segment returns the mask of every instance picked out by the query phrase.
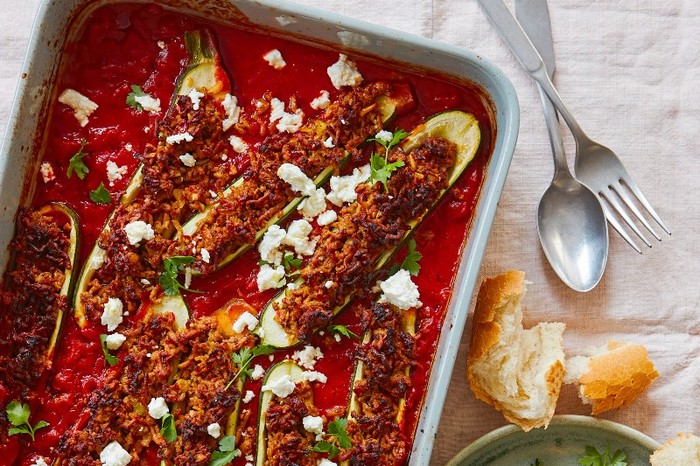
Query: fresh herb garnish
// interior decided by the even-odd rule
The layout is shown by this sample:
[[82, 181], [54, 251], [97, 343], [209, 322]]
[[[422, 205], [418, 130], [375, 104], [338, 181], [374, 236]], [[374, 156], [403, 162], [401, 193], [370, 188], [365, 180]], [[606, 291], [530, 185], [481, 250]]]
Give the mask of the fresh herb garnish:
[[344, 336], [348, 338], [359, 338], [359, 336], [350, 330], [344, 325], [337, 324], [335, 325], [331, 325], [328, 327], [331, 332], [335, 334], [338, 334]]
[[29, 423], [29, 418], [31, 414], [30, 409], [28, 404], [23, 404], [17, 401], [12, 401], [7, 405], [6, 410], [7, 417], [13, 427], [9, 428], [8, 435], [25, 434], [29, 435], [34, 442], [35, 438], [35, 434], [38, 429], [45, 427], [49, 425], [47, 422], [42, 420], [38, 422], [33, 426]]
[[119, 360], [116, 356], [110, 354], [108, 349], [106, 345], [106, 339], [108, 335], [106, 334], [100, 334], [100, 339], [101, 345], [105, 360], [111, 367], [117, 364]]
[[175, 424], [175, 420], [173, 414], [169, 413], [164, 415], [161, 419], [161, 427], [160, 432], [165, 439], [167, 443], [171, 443], [175, 441], [177, 437], [177, 432]]
[[240, 377], [243, 383], [246, 379], [251, 376], [252, 372], [250, 365], [255, 358], [262, 355], [269, 355], [274, 353], [276, 349], [272, 346], [268, 345], [259, 345], [252, 348], [250, 347], [244, 347], [238, 352], [232, 354], [232, 360], [237, 365], [238, 371], [231, 381], [227, 384], [226, 388], [227, 390], [235, 380]]
[[136, 101], [136, 97], [142, 97], [147, 95], [140, 86], [136, 85], [130, 85], [132, 91], [127, 95], [126, 100], [126, 104], [131, 107], [139, 111], [143, 111], [143, 106]]
[[313, 451], [321, 453], [328, 453], [330, 459], [335, 458], [340, 452], [340, 448], [347, 449], [353, 447], [346, 431], [347, 425], [347, 418], [341, 418], [333, 421], [328, 424], [328, 433], [324, 435], [325, 439], [320, 441], [313, 447]]
[[230, 435], [222, 438], [219, 442], [219, 449], [213, 452], [212, 451], [211, 459], [208, 466], [222, 466], [226, 465], [241, 454], [240, 450], [235, 448], [235, 435]]
[[613, 453], [610, 452], [610, 444], [607, 449], [602, 453], [592, 446], [586, 446], [584, 455], [579, 459], [578, 463], [583, 466], [627, 466], [626, 455], [624, 451], [618, 449]]
[[400, 129], [392, 135], [391, 141], [381, 138], [369, 138], [368, 141], [375, 141], [384, 147], [385, 151], [384, 155], [374, 154], [370, 157], [371, 177], [371, 182], [381, 182], [385, 189], [388, 193], [387, 180], [391, 177], [393, 172], [404, 165], [404, 161], [388, 162], [388, 157], [390, 149], [397, 145], [408, 136], [408, 133]]
[[416, 241], [412, 238], [407, 242], [408, 252], [400, 266], [394, 265], [389, 271], [389, 275], [395, 274], [398, 270], [403, 269], [407, 270], [410, 274], [415, 276], [419, 274], [421, 268], [419, 262], [423, 257], [421, 253], [416, 250]]
[[74, 171], [79, 179], [83, 180], [88, 172], [89, 172], [89, 168], [84, 164], [83, 159], [89, 154], [83, 151], [87, 142], [85, 139], [81, 139], [81, 146], [78, 152], [73, 155], [69, 160], [69, 165], [66, 174], [70, 179]]
[[178, 281], [178, 275], [180, 270], [190, 263], [194, 262], [195, 258], [191, 256], [173, 256], [164, 260], [163, 263], [164, 270], [160, 277], [160, 283], [166, 295], [171, 296], [180, 294], [180, 289], [191, 292], [197, 292], [199, 291], [187, 288]]
[[101, 184], [94, 190], [89, 192], [89, 196], [92, 201], [98, 204], [109, 204], [111, 201], [111, 196], [109, 191], [105, 187], [103, 183], [99, 183]]
[[302, 260], [298, 258], [295, 258], [293, 254], [286, 254], [282, 260], [282, 264], [286, 272], [291, 272], [299, 268], [302, 264]]

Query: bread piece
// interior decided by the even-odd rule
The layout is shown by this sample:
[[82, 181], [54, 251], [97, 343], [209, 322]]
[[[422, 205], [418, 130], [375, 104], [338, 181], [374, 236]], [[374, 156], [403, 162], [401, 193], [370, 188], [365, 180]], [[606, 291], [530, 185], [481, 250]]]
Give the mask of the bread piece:
[[595, 415], [612, 409], [616, 409], [627, 405], [639, 396], [659, 375], [649, 358], [645, 346], [638, 344], [632, 344], [610, 341], [607, 346], [596, 351], [594, 355], [589, 357], [579, 356], [567, 360], [565, 383], [579, 383], [579, 395], [584, 403], [592, 405], [592, 414]]
[[652, 466], [700, 466], [700, 438], [688, 433], [680, 433], [677, 437], [668, 441], [653, 453], [650, 460]]
[[562, 347], [562, 335], [565, 327], [564, 323], [541, 323], [530, 329], [524, 329], [522, 325], [523, 314], [520, 303], [526, 292], [524, 272], [511, 270], [497, 276], [485, 279], [480, 288], [474, 313], [472, 333], [468, 359], [467, 375], [472, 390], [477, 398], [490, 404], [503, 413], [507, 420], [518, 425], [525, 431], [538, 427], [547, 426], [554, 413], [564, 373], [564, 355]]

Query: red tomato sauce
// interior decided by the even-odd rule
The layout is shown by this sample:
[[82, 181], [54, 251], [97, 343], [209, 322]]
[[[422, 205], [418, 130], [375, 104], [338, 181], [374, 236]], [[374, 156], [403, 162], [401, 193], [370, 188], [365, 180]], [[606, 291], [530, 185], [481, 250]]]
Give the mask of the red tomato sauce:
[[[87, 257], [100, 231], [139, 162], [136, 155], [142, 153], [148, 142], [155, 142], [156, 117], [147, 112], [138, 112], [124, 104], [131, 84], [141, 85], [144, 91], [160, 99], [162, 108], [166, 108], [187, 58], [182, 37], [185, 31], [207, 27], [214, 33], [224, 67], [231, 78], [232, 91], [245, 112], [252, 109], [251, 101], [269, 91], [283, 102], [294, 95], [307, 117], [317, 113], [308, 104], [324, 90], [330, 91], [332, 101], [338, 95], [325, 70], [338, 59], [338, 53], [270, 35], [264, 31], [254, 32], [215, 24], [211, 24], [154, 6], [127, 4], [99, 8], [90, 14], [73, 41], [66, 46], [55, 90], [56, 96], [66, 88], [75, 89], [100, 105], [89, 118], [89, 124], [81, 128], [69, 107], [56, 103], [47, 125], [43, 161], [51, 164], [57, 178], [44, 184], [40, 174], [36, 174], [36, 190], [30, 204], [38, 207], [50, 201], [63, 201], [73, 207], [80, 217], [81, 261]], [[415, 279], [424, 305], [418, 311], [416, 364], [403, 427], [409, 436], [414, 432], [461, 254], [473, 217], [494, 137], [482, 92], [466, 82], [427, 71], [415, 71], [397, 64], [352, 57], [366, 81], [383, 80], [409, 84], [414, 92], [415, 106], [392, 123], [391, 131], [400, 128], [409, 130], [430, 115], [448, 109], [461, 109], [476, 115], [482, 131], [481, 149], [465, 173], [414, 234], [419, 252], [423, 255], [420, 274]], [[27, 401], [31, 405], [32, 421], [46, 420], [51, 426], [38, 431], [35, 443], [26, 436], [13, 436], [8, 444], [0, 446], [0, 464], [30, 465], [37, 454], [53, 460], [60, 434], [84, 423], [87, 397], [100, 385], [107, 370], [105, 364], [99, 341], [100, 329], [91, 324], [80, 330], [70, 314], [64, 321], [62, 336], [52, 367]], [[209, 314], [233, 298], [241, 298], [260, 311], [276, 291], [258, 292], [256, 282], [258, 253], [251, 250], [229, 266], [212, 275], [193, 279], [192, 287], [204, 293], [185, 295], [195, 317]], [[315, 402], [322, 411], [347, 405], [357, 340], [343, 338], [339, 343], [328, 334], [315, 336], [312, 344], [324, 347], [324, 356], [314, 368], [328, 376], [328, 383], [315, 388]], [[80, 149], [82, 139], [86, 140], [84, 161], [90, 171], [83, 180], [66, 176], [69, 158]], [[112, 194], [112, 204], [105, 206], [94, 204], [88, 196], [101, 182]], [[261, 57], [274, 48], [280, 50], [288, 66], [281, 70], [272, 69]], [[353, 305], [336, 319], [357, 334], [361, 332]], [[110, 184], [105, 171], [108, 160], [128, 168], [128, 174]], [[290, 355], [295, 349], [275, 353], [275, 362]], [[264, 356], [255, 361], [267, 369], [273, 362]], [[249, 381], [246, 388], [258, 392], [261, 382]], [[257, 411], [257, 398], [246, 406]], [[234, 464], [245, 464], [241, 457]]]

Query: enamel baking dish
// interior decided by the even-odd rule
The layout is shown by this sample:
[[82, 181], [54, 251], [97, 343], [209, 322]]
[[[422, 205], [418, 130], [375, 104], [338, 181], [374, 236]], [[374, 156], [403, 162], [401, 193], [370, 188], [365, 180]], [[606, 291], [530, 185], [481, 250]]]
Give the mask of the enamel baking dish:
[[[471, 228], [461, 260], [454, 288], [440, 336], [427, 391], [415, 436], [409, 465], [428, 465], [444, 401], [487, 239], [515, 146], [519, 124], [519, 108], [514, 88], [502, 72], [493, 65], [475, 53], [413, 35], [310, 8], [272, 0], [160, 0], [156, 2], [188, 14], [227, 24], [246, 23], [271, 29], [286, 37], [342, 51], [371, 55], [394, 62], [431, 69], [441, 73], [467, 79], [482, 87], [490, 98], [492, 125], [495, 129], [495, 142]], [[14, 220], [18, 207], [31, 198], [33, 188], [25, 180], [37, 178], [24, 176], [37, 170], [43, 142], [44, 128], [56, 90], [52, 84], [58, 72], [62, 50], [71, 25], [93, 7], [117, 1], [67, 0], [45, 0], [39, 10], [0, 155], [0, 261], [6, 265], [8, 258], [8, 245], [14, 232]]]

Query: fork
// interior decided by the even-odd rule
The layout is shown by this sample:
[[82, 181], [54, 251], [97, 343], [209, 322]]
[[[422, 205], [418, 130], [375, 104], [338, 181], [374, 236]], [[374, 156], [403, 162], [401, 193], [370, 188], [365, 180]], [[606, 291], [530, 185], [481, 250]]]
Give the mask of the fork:
[[607, 219], [610, 224], [632, 248], [641, 254], [643, 252], [624, 227], [624, 223], [650, 248], [650, 243], [635, 223], [633, 216], [660, 242], [660, 237], [643, 214], [638, 205], [642, 207], [665, 232], [670, 235], [670, 231], [658, 215], [615, 153], [610, 149], [592, 140], [583, 130], [560, 97], [549, 77], [541, 57], [516, 19], [502, 0], [478, 0], [482, 7], [502, 37], [507, 43], [522, 65], [535, 81], [539, 83], [567, 124], [576, 142], [575, 172], [578, 179], [599, 196]]

